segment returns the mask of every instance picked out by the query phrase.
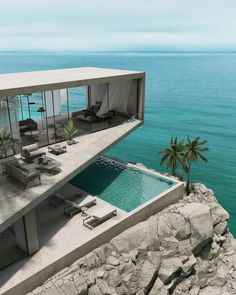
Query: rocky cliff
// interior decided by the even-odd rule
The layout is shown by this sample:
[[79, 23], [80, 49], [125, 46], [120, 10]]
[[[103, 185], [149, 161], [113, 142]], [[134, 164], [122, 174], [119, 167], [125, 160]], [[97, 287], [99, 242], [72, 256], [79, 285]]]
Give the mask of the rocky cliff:
[[177, 203], [166, 208], [157, 214], [129, 229], [113, 239], [108, 243], [96, 249], [82, 258], [76, 261], [69, 267], [58, 273], [30, 294], [85, 295], [117, 294], [128, 295], [142, 295], [147, 294], [152, 295], [183, 294], [198, 295], [219, 295], [236, 294], [236, 265], [235, 242], [227, 228], [228, 213], [219, 205], [212, 190], [208, 189], [203, 184], [195, 184], [194, 192]]

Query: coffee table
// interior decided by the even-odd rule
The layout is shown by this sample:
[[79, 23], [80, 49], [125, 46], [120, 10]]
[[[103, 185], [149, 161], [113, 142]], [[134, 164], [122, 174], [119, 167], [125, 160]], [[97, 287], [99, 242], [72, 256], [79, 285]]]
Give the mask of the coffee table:
[[53, 174], [58, 173], [62, 170], [59, 168], [61, 165], [62, 164], [58, 161], [50, 157], [45, 157], [41, 158], [38, 158], [32, 161], [35, 163], [35, 168], [43, 172], [48, 172], [49, 174]]

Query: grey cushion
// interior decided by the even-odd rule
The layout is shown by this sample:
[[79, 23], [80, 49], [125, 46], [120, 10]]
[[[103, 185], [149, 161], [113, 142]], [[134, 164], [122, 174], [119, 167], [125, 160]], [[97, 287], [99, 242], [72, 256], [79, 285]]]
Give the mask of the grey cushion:
[[32, 151], [36, 151], [38, 148], [38, 143], [36, 143], [22, 147], [22, 150], [25, 151], [25, 150], [29, 152], [30, 154]]

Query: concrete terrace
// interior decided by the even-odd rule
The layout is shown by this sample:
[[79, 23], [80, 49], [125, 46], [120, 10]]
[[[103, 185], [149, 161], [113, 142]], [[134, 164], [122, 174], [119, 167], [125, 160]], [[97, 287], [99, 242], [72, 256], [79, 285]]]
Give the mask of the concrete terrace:
[[[36, 211], [40, 250], [32, 256], [29, 256], [15, 263], [0, 271], [0, 294], [14, 295], [24, 294], [42, 283], [51, 275], [66, 266], [71, 264], [77, 259], [107, 240], [105, 236], [113, 227], [121, 222], [129, 214], [117, 208], [117, 215], [92, 230], [85, 227], [82, 222], [84, 217], [80, 214], [70, 218], [64, 215], [63, 210], [65, 205], [59, 202], [57, 208], [52, 208], [46, 200], [39, 205]], [[97, 204], [89, 209], [91, 212], [98, 209], [107, 203], [97, 197]]]
[[[51, 157], [61, 162], [61, 166], [62, 172], [56, 175], [42, 174], [42, 184], [28, 189], [24, 190], [19, 186], [17, 186], [15, 181], [5, 176], [6, 175], [0, 176], [0, 233], [6, 229], [38, 205], [55, 191], [84, 169], [101, 155], [108, 149], [130, 133], [135, 129], [139, 127], [142, 122], [136, 119], [135, 121], [123, 124], [118, 126], [75, 138], [79, 142], [76, 144], [71, 146], [67, 146], [67, 153], [57, 156], [50, 154]], [[47, 147], [41, 149], [48, 154]]]

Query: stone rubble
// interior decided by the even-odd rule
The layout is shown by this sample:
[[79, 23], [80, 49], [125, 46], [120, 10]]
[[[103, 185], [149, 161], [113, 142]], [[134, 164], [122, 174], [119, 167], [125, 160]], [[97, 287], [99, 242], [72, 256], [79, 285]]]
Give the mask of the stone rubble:
[[218, 203], [212, 190], [197, 182], [192, 193], [175, 204], [171, 205], [148, 219], [125, 231], [106, 244], [96, 249], [52, 277], [41, 286], [27, 295], [51, 295], [55, 294], [68, 295], [158, 295], [225, 295], [236, 294], [236, 243], [227, 228], [227, 221], [230, 215]]

